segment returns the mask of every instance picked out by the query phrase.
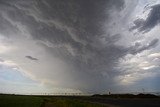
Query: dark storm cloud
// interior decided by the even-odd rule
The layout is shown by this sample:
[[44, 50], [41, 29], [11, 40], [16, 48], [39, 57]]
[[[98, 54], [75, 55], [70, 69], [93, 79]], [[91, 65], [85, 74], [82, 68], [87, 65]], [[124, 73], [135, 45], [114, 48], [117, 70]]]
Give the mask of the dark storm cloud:
[[[127, 54], [135, 54], [154, 47], [158, 43], [158, 39], [155, 39], [147, 45], [135, 44], [137, 45], [127, 48], [120, 46], [114, 44], [124, 35], [117, 34], [115, 35], [108, 34], [105, 26], [112, 20], [110, 16], [114, 11], [119, 11], [123, 9], [124, 5], [124, 0], [60, 0], [28, 0], [30, 1], [23, 0], [19, 0], [11, 1], [1, 0], [0, 13], [0, 17], [1, 25], [0, 23], [1, 33], [7, 35], [14, 36], [15, 33], [23, 32], [22, 28], [17, 26], [21, 25], [25, 26], [29, 34], [33, 39], [34, 41], [39, 42], [40, 46], [45, 47], [46, 55], [50, 55], [59, 59], [68, 64], [71, 69], [70, 71], [65, 71], [66, 74], [60, 74], [62, 78], [58, 78], [58, 87], [73, 88], [93, 92], [97, 92], [102, 91], [108, 89], [114, 88], [116, 84], [114, 78], [120, 74], [114, 67], [118, 64], [119, 58], [123, 58]], [[53, 80], [54, 73], [45, 71], [43, 73], [47, 72], [48, 74], [41, 76], [50, 80]], [[140, 27], [145, 23], [141, 20], [135, 21], [135, 25]], [[24, 56], [31, 60], [39, 60], [31, 56]], [[70, 72], [71, 77], [64, 79], [64, 77]], [[47, 56], [49, 60], [51, 56]]]
[[7, 35], [16, 34], [16, 33], [18, 30], [18, 29], [14, 27], [11, 23], [7, 21], [4, 17], [0, 16], [0, 20], [1, 26], [0, 24], [1, 34]]
[[158, 5], [151, 6], [151, 10], [149, 14], [146, 19], [147, 20], [142, 19], [138, 19], [134, 21], [135, 26], [133, 26], [130, 30], [138, 29], [138, 31], [143, 32], [148, 32], [153, 28], [160, 23], [160, 4], [156, 4]]
[[[41, 46], [44, 46], [46, 50], [46, 53], [48, 53], [68, 64], [73, 72], [71, 73], [72, 77], [62, 81], [58, 81], [60, 86], [70, 88], [76, 88], [87, 91], [95, 91], [93, 92], [104, 90], [107, 88], [111, 88], [115, 86], [114, 78], [119, 74], [114, 68], [118, 62], [118, 60], [124, 56], [129, 53], [135, 54], [151, 48], [159, 41], [155, 39], [147, 45], [143, 46], [136, 46], [127, 48], [120, 46], [114, 44], [121, 38], [121, 34], [112, 35], [106, 32], [105, 26], [112, 20], [110, 14], [115, 11], [119, 11], [123, 9], [124, 5], [124, 0], [68, 0], [70, 1], [62, 0], [38, 0], [27, 1], [23, 0], [11, 1], [4, 1], [3, 6], [6, 8], [2, 8], [5, 14], [2, 14], [2, 18], [4, 19], [3, 23], [0, 27], [9, 28], [11, 33], [13, 28], [17, 34], [21, 29], [17, 27], [17, 23], [25, 26], [34, 40], [40, 42]], [[52, 80], [54, 78], [51, 72], [46, 77]], [[31, 60], [39, 60], [31, 56], [27, 56], [25, 57]], [[62, 74], [61, 73], [62, 77], [68, 73], [66, 70], [66, 74]], [[8, 20], [4, 18], [7, 16]], [[9, 30], [5, 30], [6, 33]]]
[[[115, 75], [113, 71], [113, 67], [118, 59], [124, 55], [125, 49], [122, 48], [113, 44], [118, 40], [119, 40], [118, 35], [110, 36], [109, 34], [105, 34], [104, 28], [104, 22], [108, 21], [110, 16], [109, 10], [113, 9], [114, 11], [118, 11], [123, 8], [124, 3], [123, 0], [99, 0], [98, 2], [95, 0], [71, 0], [70, 2], [62, 1], [58, 1], [48, 0], [37, 3], [36, 8], [42, 12], [43, 20], [41, 23], [37, 22], [37, 19], [35, 18], [36, 25], [30, 26], [30, 31], [32, 35], [35, 39], [46, 40], [52, 43], [56, 46], [61, 44], [61, 47], [50, 47], [46, 46], [46, 49], [55, 56], [61, 59], [72, 66], [74, 72], [72, 73], [73, 77], [72, 81], [76, 80], [78, 85], [76, 87], [82, 90], [93, 91], [97, 91], [102, 90], [108, 87], [109, 82], [113, 83], [112, 78], [106, 79], [106, 75]], [[54, 23], [50, 23], [50, 27], [44, 20], [53, 20], [62, 25], [57, 27]], [[70, 85], [66, 80], [66, 83], [62, 84], [65, 87], [71, 86], [69, 87], [75, 88], [75, 86]], [[42, 26], [39, 30], [36, 26]], [[104, 44], [100, 43], [104, 40]], [[70, 45], [70, 48], [66, 47]], [[84, 83], [86, 85], [83, 87]], [[72, 52], [70, 52], [71, 50], [72, 48]]]
[[[109, 16], [107, 12], [112, 7], [117, 9], [118, 10], [122, 8], [123, 6], [123, 1], [121, 0], [111, 0], [105, 1], [107, 0], [101, 0], [97, 2], [96, 0], [76, 0], [78, 1], [71, 0], [67, 2], [63, 0], [59, 1], [48, 0], [44, 1], [42, 1], [44, 0], [36, 2], [36, 1], [29, 3], [25, 3], [18, 6], [12, 5], [16, 10], [16, 13], [15, 10], [9, 12], [9, 17], [13, 19], [11, 20], [19, 21], [28, 26], [30, 31], [34, 38], [39, 39], [45, 39], [47, 38], [48, 40], [57, 44], [60, 43], [70, 42], [86, 41], [93, 42], [92, 38], [97, 35], [101, 35], [105, 32], [102, 30], [103, 24]], [[27, 14], [28, 10], [24, 9], [24, 13], [21, 9], [28, 6], [28, 5], [32, 5], [31, 8], [32, 14]], [[32, 8], [37, 10], [41, 12], [41, 16], [39, 18], [39, 15], [35, 14], [33, 9]], [[52, 21], [57, 22], [59, 26], [55, 25], [55, 23], [50, 23], [49, 27], [47, 21]], [[78, 40], [77, 41], [73, 38], [77, 38]], [[18, 16], [21, 15], [21, 17]], [[30, 23], [25, 23], [28, 22]]]
[[142, 45], [141, 43], [134, 43], [136, 44], [132, 47], [129, 48], [131, 49], [129, 49], [131, 54], [136, 54], [141, 52], [145, 50], [148, 50], [154, 47], [158, 44], [159, 40], [160, 39], [153, 39], [150, 43], [146, 45]]
[[38, 59], [31, 56], [24, 56], [27, 58], [31, 60], [38, 60]]

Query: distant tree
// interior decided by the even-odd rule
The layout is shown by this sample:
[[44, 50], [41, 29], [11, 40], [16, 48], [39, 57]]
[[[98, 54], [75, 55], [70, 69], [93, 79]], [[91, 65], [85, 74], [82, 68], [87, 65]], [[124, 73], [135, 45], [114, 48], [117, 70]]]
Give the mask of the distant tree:
[[111, 95], [111, 94], [110, 90], [108, 94]]

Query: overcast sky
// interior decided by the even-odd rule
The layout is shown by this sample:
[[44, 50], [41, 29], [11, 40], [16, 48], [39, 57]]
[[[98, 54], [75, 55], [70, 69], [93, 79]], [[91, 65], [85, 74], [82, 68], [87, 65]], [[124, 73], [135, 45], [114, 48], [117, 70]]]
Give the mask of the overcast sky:
[[144, 91], [154, 92], [160, 90], [160, 46], [159, 42], [160, 36], [160, 0], [66, 0], [0, 0], [0, 85], [0, 92], [5, 93], [62, 93], [69, 92], [96, 93], [104, 93], [109, 91], [114, 92], [141, 92], [143, 87]]

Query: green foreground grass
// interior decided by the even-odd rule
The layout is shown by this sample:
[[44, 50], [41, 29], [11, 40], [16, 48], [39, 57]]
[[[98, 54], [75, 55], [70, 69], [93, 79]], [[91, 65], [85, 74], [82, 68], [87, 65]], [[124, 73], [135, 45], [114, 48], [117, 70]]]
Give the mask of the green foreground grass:
[[51, 98], [53, 99], [49, 99], [47, 100], [45, 106], [46, 104], [46, 107], [54, 105], [56, 107], [106, 107], [106, 106], [99, 104], [87, 102], [82, 101], [75, 99], [61, 98]]
[[9, 95], [0, 95], [0, 107], [105, 107], [105, 106], [98, 104], [82, 101], [76, 99], [72, 99], [65, 97], [50, 97], [34, 96], [25, 96]]
[[43, 103], [43, 99], [39, 97], [29, 96], [22, 96], [8, 95], [0, 95], [0, 107], [41, 107], [42, 103]]

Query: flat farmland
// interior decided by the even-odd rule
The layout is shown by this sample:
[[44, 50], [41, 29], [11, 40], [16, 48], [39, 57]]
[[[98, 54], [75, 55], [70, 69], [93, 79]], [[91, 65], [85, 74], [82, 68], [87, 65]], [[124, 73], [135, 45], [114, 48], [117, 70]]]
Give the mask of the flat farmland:
[[24, 96], [10, 95], [0, 95], [0, 107], [41, 107], [42, 102], [43, 104], [43, 99], [41, 97], [29, 96]]
[[0, 95], [0, 107], [160, 107], [160, 99], [159, 97], [149, 96], [135, 96], [129, 95], [131, 96], [119, 95], [100, 96], [34, 96], [28, 95], [30, 96], [24, 95]]

